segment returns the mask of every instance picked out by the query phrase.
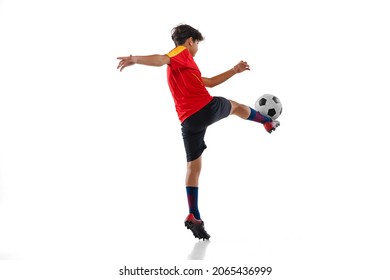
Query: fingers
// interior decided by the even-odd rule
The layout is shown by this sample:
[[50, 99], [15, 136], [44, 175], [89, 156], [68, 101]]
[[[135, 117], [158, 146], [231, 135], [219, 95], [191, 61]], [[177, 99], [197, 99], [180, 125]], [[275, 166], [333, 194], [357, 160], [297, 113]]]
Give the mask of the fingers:
[[123, 71], [121, 70], [125, 67], [124, 66], [125, 61], [122, 59], [119, 63], [117, 67], [117, 69], [121, 68], [120, 71]]
[[245, 61], [241, 61], [239, 64], [246, 70], [250, 70], [250, 68], [249, 64]]
[[118, 63], [117, 69], [121, 69], [119, 70], [121, 71], [126, 67], [132, 64], [130, 62], [129, 64], [126, 60], [126, 57], [122, 58], [117, 58], [122, 60]]
[[120, 60], [120, 61], [117, 67], [121, 72], [125, 67], [130, 66], [134, 64], [135, 63], [131, 61], [131, 59], [132, 55], [123, 57], [118, 57], [116, 58]]
[[235, 67], [237, 67], [236, 73], [240, 73], [246, 70], [250, 70], [250, 67], [246, 61], [241, 60]]
[[117, 67], [117, 70], [118, 68], [121, 72], [124, 67], [122, 62], [120, 62]]

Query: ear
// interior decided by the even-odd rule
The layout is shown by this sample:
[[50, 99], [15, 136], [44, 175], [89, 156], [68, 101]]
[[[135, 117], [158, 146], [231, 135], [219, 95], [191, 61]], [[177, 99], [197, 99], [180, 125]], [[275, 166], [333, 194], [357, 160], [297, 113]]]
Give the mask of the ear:
[[186, 40], [188, 40], [188, 44], [191, 46], [192, 46], [194, 42], [192, 37], [191, 37]]

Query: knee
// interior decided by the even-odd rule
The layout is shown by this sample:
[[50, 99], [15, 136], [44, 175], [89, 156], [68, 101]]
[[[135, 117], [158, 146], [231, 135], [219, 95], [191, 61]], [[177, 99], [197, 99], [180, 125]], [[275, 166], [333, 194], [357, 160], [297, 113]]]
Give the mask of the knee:
[[236, 102], [231, 100], [230, 99], [231, 105], [231, 114], [232, 114], [244, 119], [247, 119], [250, 114], [250, 107], [247, 106]]
[[236, 112], [238, 105], [238, 103], [234, 101], [230, 100], [229, 100], [231, 105], [231, 109], [230, 114], [234, 114]]
[[195, 160], [195, 161], [188, 162], [187, 165], [187, 173], [190, 174], [194, 174], [192, 175], [199, 174], [201, 170], [201, 164]]

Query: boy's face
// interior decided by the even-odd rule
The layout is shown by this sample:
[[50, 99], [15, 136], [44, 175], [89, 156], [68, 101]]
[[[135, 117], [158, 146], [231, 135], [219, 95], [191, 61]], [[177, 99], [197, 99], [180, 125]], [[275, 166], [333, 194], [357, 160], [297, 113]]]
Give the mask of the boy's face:
[[186, 46], [193, 57], [195, 56], [198, 50], [198, 43], [199, 43], [198, 41], [194, 41], [191, 36], [191, 38], [188, 39], [186, 43], [187, 43], [187, 46]]

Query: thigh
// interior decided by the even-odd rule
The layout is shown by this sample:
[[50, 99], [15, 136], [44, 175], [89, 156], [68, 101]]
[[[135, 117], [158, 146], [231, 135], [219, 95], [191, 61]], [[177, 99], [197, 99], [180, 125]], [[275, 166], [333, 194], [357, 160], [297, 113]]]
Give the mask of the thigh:
[[182, 124], [182, 126], [191, 128], [193, 130], [200, 130], [206, 128], [210, 125], [230, 115], [232, 106], [230, 101], [223, 97], [214, 97], [212, 101], [199, 111], [185, 120]]
[[231, 105], [230, 101], [225, 98], [221, 97], [214, 97], [212, 101], [199, 111], [185, 120], [182, 124], [182, 134], [186, 151], [187, 157], [187, 161], [191, 161], [197, 159], [203, 152], [207, 147], [204, 140], [205, 135], [207, 127], [212, 124], [230, 115], [231, 109]]
[[206, 131], [206, 128], [199, 130], [192, 130], [185, 127], [182, 127], [182, 134], [186, 153], [187, 161], [188, 162], [195, 160], [201, 156], [203, 152], [207, 147], [205, 142], [204, 139]]

